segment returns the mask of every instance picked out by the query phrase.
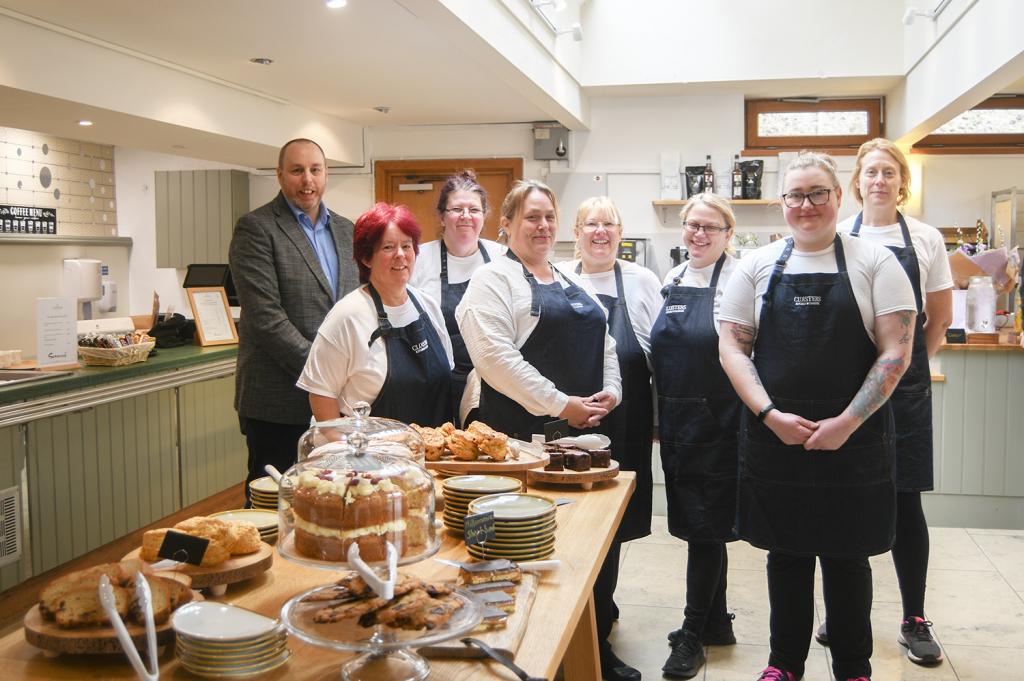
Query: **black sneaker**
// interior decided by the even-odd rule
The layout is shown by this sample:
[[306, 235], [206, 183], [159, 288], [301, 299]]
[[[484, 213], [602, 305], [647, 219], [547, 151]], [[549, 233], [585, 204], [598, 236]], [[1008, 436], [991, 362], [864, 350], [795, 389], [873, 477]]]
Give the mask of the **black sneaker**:
[[706, 659], [702, 643], [695, 633], [683, 629], [673, 645], [672, 651], [662, 669], [665, 676], [671, 678], [689, 679], [694, 677], [705, 663]]
[[[702, 638], [703, 645], [734, 645], [738, 642], [734, 634], [732, 622], [735, 618], [735, 613], [726, 613], [726, 617], [718, 622], [707, 622]], [[679, 639], [684, 629], [680, 628], [669, 633], [667, 638], [669, 646], [673, 646]]]
[[600, 665], [602, 676], [605, 681], [641, 681], [642, 676], [640, 671], [630, 666], [616, 656], [609, 647], [600, 649]]
[[829, 641], [826, 627], [826, 623], [822, 623], [816, 631], [815, 636], [816, 641], [823, 646], [829, 646]]
[[931, 631], [932, 623], [919, 617], [911, 617], [903, 620], [901, 624], [901, 630], [898, 642], [907, 649], [908, 658], [915, 663], [927, 666], [939, 664], [943, 659], [941, 648], [932, 635]]

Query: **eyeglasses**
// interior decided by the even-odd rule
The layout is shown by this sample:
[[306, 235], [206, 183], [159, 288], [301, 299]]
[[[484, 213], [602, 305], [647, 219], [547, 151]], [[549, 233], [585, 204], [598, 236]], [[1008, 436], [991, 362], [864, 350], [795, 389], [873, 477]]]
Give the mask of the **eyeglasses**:
[[453, 217], [459, 217], [468, 212], [469, 216], [474, 218], [482, 216], [484, 212], [481, 208], [475, 207], [451, 207], [445, 209], [445, 212]]
[[698, 223], [688, 221], [683, 223], [683, 227], [687, 232], [695, 234], [702, 231], [706, 234], [727, 232], [730, 229], [727, 225], [722, 227], [710, 225], [702, 225]]
[[797, 208], [801, 207], [806, 199], [810, 201], [811, 205], [816, 206], [824, 205], [829, 199], [832, 189], [816, 189], [808, 193], [800, 192], [789, 192], [782, 195], [783, 201], [787, 207], [793, 208]]
[[602, 227], [607, 231], [609, 231], [620, 226], [619, 223], [611, 222], [587, 221], [582, 224], [583, 228], [588, 231], [593, 231], [601, 227]]

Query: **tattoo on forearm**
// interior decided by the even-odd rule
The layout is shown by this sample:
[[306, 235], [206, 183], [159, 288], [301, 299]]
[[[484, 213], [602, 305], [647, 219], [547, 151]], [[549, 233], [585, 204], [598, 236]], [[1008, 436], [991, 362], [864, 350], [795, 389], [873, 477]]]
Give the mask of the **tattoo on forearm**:
[[904, 345], [910, 343], [912, 340], [913, 328], [911, 321], [914, 314], [909, 311], [902, 311], [898, 313], [903, 333], [898, 341], [899, 344]]
[[761, 386], [762, 384], [759, 378], [757, 369], [752, 360], [748, 357], [746, 361], [748, 369], [753, 380], [756, 385]]
[[887, 358], [881, 358], [876, 361], [869, 371], [860, 389], [855, 396], [850, 406], [851, 414], [862, 421], [866, 419], [885, 403], [898, 383], [905, 369], [905, 361], [902, 357], [893, 359]]
[[756, 335], [755, 328], [748, 326], [734, 324], [731, 328], [731, 334], [734, 341], [738, 344], [745, 354], [749, 357], [752, 353], [754, 340]]

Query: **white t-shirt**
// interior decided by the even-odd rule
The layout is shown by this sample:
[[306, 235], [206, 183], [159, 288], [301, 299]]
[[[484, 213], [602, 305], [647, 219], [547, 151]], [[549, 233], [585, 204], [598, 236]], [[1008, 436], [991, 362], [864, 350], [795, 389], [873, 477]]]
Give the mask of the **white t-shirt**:
[[[917, 257], [920, 273], [920, 289], [924, 298], [928, 293], [953, 288], [953, 282], [949, 260], [942, 234], [935, 228], [911, 217], [905, 216], [912, 243]], [[904, 243], [899, 223], [890, 225], [869, 227], [863, 224], [859, 232], [860, 238], [882, 246], [895, 246], [902, 247]], [[851, 232], [856, 216], [851, 216], [837, 225], [838, 232]]]
[[[522, 357], [520, 350], [537, 326], [539, 318], [531, 316], [531, 288], [523, 273], [521, 264], [503, 255], [477, 270], [471, 279], [466, 293], [456, 310], [456, 319], [479, 378], [520, 405], [531, 414], [557, 416], [564, 410], [569, 398]], [[606, 331], [604, 354], [603, 389], [614, 396], [616, 405], [621, 399], [621, 383], [614, 341]], [[603, 312], [603, 306], [575, 274], [564, 275], [586, 291]], [[565, 288], [569, 284], [557, 274], [554, 279]], [[566, 340], [571, 343], [571, 329]]]
[[[632, 262], [620, 260], [626, 304], [633, 331], [645, 354], [650, 357], [650, 335], [651, 329], [663, 302], [657, 277], [651, 270]], [[592, 274], [580, 273], [580, 277], [593, 293], [618, 298], [614, 269], [604, 272]], [[565, 273], [575, 274], [580, 260], [559, 262], [556, 266], [559, 270]]]
[[[848, 273], [865, 328], [871, 340], [875, 342], [874, 326], [876, 317], [902, 310], [914, 311], [916, 306], [910, 282], [893, 254], [884, 248], [862, 239], [841, 234]], [[744, 255], [729, 280], [720, 307], [720, 320], [758, 328], [763, 296], [775, 264], [785, 247], [788, 239], [782, 239]], [[835, 258], [834, 245], [830, 244], [826, 249], [814, 252], [802, 252], [794, 249], [784, 271], [785, 274], [817, 273], [834, 273], [838, 271]]]
[[[681, 271], [683, 275], [680, 282], [681, 286], [704, 288], [709, 287], [716, 263], [700, 268], [692, 266], [692, 262], [685, 262], [669, 270], [663, 282], [664, 285], [671, 285], [673, 280]], [[713, 310], [715, 331], [718, 332], [721, 303], [726, 286], [737, 266], [738, 260], [732, 256], [727, 254], [720, 273], [714, 301], [714, 306]]]
[[[441, 304], [441, 281], [440, 277], [441, 261], [440, 240], [434, 240], [420, 245], [419, 252], [409, 284], [426, 292]], [[448, 253], [448, 279], [450, 284], [462, 283], [470, 279], [473, 273], [484, 264], [483, 255], [478, 251], [470, 256], [458, 257]], [[506, 248], [497, 242], [481, 239], [482, 248], [486, 250], [492, 261], [505, 254]]]
[[[387, 375], [388, 366], [385, 342], [380, 337], [369, 346], [370, 337], [378, 327], [377, 316], [373, 301], [364, 285], [349, 293], [336, 303], [319, 328], [304, 369], [297, 383], [297, 387], [317, 395], [337, 398], [342, 415], [353, 416], [352, 405], [359, 401], [373, 402], [380, 393]], [[426, 313], [442, 343], [450, 368], [454, 368], [450, 343], [439, 304], [421, 291], [409, 285], [408, 290], [417, 300]], [[396, 328], [403, 327], [416, 320], [419, 315], [410, 297], [401, 307], [383, 306], [390, 322]]]

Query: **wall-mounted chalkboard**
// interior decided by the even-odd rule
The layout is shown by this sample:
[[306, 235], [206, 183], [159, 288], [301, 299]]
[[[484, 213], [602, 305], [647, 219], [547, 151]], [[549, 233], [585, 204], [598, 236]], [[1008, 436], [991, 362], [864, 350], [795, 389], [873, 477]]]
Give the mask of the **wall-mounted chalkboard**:
[[57, 234], [57, 208], [41, 208], [5, 205], [0, 205], [0, 234], [48, 234], [53, 235]]

